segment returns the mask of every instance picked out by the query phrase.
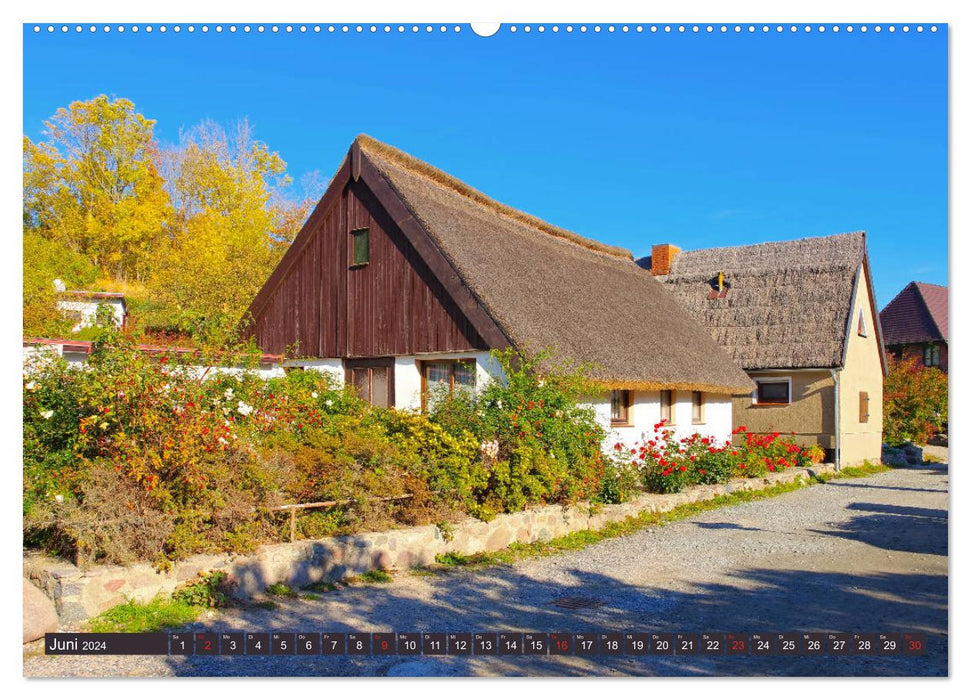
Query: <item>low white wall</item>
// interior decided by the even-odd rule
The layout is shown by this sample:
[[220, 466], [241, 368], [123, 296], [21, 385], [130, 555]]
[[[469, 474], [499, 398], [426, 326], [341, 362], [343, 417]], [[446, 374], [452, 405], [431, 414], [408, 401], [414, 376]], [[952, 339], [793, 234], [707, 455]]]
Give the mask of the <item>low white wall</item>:
[[492, 377], [504, 375], [502, 369], [488, 351], [441, 353], [413, 356], [400, 356], [395, 358], [394, 378], [395, 382], [395, 405], [398, 410], [421, 410], [421, 375], [420, 362], [450, 359], [474, 359], [476, 364], [476, 389], [482, 389]]
[[[611, 425], [610, 395], [587, 400], [587, 404], [594, 408], [598, 422], [609, 432], [603, 446], [608, 453], [617, 442], [630, 446], [654, 438], [654, 425], [661, 421], [660, 391], [634, 391], [630, 413], [631, 426], [615, 427]], [[731, 395], [705, 393], [703, 423], [692, 423], [692, 392], [682, 391], [676, 393], [673, 411], [673, 426], [675, 439], [679, 440], [697, 433], [723, 442], [731, 440], [732, 428], [732, 410]]]
[[[205, 376], [209, 377], [219, 374], [225, 374], [239, 376], [250, 373], [265, 379], [284, 376], [285, 372], [283, 366], [279, 364], [262, 364], [254, 368], [250, 368], [242, 366], [222, 366], [186, 365], [180, 366], [192, 376], [198, 378]], [[23, 347], [23, 367], [25, 373], [31, 372], [31, 367], [36, 367], [38, 363], [42, 363], [45, 357], [60, 356], [71, 366], [82, 366], [86, 364], [88, 359], [88, 352], [64, 352], [64, 344], [45, 344], [41, 345]]]
[[111, 308], [115, 325], [119, 327], [123, 325], [125, 314], [124, 302], [119, 298], [106, 298], [102, 299], [66, 299], [57, 301], [57, 307], [65, 311], [74, 312], [80, 316], [71, 332], [77, 332], [83, 328], [95, 325], [98, 307], [103, 304]]

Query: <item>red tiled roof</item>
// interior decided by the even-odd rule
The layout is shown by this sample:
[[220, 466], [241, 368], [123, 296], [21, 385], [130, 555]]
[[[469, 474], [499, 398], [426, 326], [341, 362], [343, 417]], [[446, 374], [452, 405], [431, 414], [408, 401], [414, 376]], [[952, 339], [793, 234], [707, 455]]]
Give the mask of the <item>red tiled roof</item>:
[[948, 287], [918, 282], [911, 282], [881, 311], [880, 316], [885, 345], [891, 345], [948, 340]]

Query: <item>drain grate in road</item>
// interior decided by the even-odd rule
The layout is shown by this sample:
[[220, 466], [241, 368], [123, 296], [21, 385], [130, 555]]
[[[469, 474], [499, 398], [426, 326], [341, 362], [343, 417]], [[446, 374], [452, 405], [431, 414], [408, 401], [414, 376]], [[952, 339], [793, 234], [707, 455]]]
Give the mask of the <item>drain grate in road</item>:
[[595, 609], [604, 605], [603, 602], [592, 598], [580, 597], [562, 597], [552, 601], [552, 605], [573, 610], [584, 609]]

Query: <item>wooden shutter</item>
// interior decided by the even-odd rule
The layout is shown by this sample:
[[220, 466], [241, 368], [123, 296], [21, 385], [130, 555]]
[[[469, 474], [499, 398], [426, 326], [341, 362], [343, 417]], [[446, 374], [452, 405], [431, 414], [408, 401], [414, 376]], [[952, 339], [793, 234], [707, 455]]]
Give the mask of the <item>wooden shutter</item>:
[[868, 392], [860, 392], [859, 397], [859, 423], [867, 423], [869, 418], [869, 401]]

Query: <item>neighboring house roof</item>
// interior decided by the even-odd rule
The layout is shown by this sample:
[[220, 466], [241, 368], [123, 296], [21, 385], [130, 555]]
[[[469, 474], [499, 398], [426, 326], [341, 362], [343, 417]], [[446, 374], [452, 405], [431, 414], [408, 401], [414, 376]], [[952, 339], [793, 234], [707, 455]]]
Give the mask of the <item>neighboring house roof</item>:
[[[430, 253], [444, 259], [436, 274], [458, 280], [449, 291], [486, 337], [487, 327], [497, 328], [491, 346], [512, 345], [523, 352], [552, 349], [560, 359], [592, 366], [590, 374], [616, 388], [649, 389], [667, 387], [731, 393], [752, 390], [751, 380], [691, 317], [655, 281], [636, 266], [629, 251], [590, 240], [503, 205], [441, 171], [394, 148], [363, 135], [357, 138], [349, 151], [350, 177], [363, 180], [409, 239], [421, 243], [415, 249], [428, 261]], [[267, 288], [296, 260], [281, 260], [282, 270], [270, 277]], [[255, 316], [265, 295], [265, 287], [249, 309]], [[489, 323], [474, 321], [484, 310]]]
[[[863, 263], [867, 271], [865, 233], [853, 233], [742, 246], [680, 252], [674, 257], [669, 275], [657, 277], [731, 355], [746, 370], [776, 368], [833, 368], [842, 366], [856, 276]], [[727, 293], [712, 293], [720, 272], [724, 274]]]
[[939, 285], [919, 282], [911, 282], [879, 313], [884, 334], [884, 342], [889, 345], [938, 341], [948, 342], [948, 287]]

